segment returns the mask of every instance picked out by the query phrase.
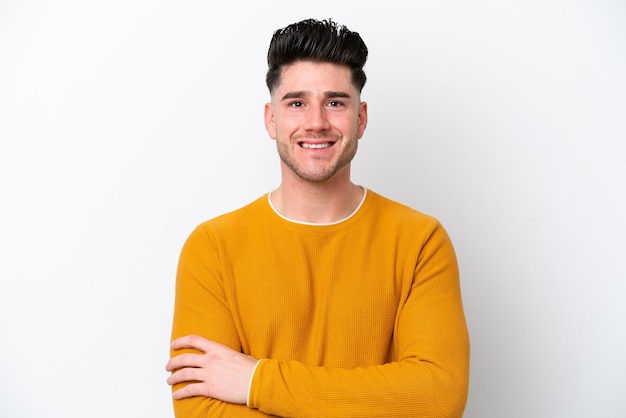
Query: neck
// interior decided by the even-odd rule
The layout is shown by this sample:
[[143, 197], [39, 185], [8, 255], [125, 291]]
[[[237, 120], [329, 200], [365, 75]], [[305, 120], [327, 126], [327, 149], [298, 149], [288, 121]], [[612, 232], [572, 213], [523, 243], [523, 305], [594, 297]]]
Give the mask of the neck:
[[286, 180], [284, 176], [282, 183], [271, 195], [272, 204], [283, 216], [296, 221], [311, 223], [332, 223], [344, 219], [354, 212], [360, 203], [363, 197], [364, 190], [350, 181], [349, 176], [345, 178], [334, 178], [326, 182], [318, 183], [307, 182], [301, 179]]

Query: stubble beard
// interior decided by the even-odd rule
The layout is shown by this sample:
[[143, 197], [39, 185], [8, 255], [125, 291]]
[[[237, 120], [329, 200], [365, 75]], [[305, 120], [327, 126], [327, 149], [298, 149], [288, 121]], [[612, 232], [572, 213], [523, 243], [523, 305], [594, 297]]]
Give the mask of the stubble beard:
[[337, 172], [350, 163], [356, 154], [358, 146], [358, 142], [355, 136], [350, 143], [350, 147], [343, 150], [337, 159], [328, 166], [325, 161], [316, 162], [315, 167], [309, 168], [302, 167], [296, 160], [290, 150], [291, 144], [284, 144], [277, 142], [277, 148], [279, 156], [282, 162], [290, 169], [301, 179], [307, 182], [316, 183], [322, 183], [331, 179]]

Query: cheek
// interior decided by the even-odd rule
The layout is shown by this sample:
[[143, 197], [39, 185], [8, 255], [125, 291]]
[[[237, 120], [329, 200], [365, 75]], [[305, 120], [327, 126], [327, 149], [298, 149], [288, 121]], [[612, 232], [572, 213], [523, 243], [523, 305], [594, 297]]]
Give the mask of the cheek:
[[275, 139], [282, 139], [287, 140], [293, 135], [299, 132], [299, 124], [292, 120], [279, 119], [277, 118], [271, 125], [270, 129], [274, 136], [272, 137]]

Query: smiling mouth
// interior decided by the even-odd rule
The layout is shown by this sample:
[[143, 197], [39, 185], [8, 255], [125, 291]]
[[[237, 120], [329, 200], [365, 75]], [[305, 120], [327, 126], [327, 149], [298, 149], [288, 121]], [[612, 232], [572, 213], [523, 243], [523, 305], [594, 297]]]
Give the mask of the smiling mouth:
[[299, 142], [300, 147], [307, 149], [323, 149], [331, 147], [334, 143], [335, 142], [319, 143], [313, 143]]

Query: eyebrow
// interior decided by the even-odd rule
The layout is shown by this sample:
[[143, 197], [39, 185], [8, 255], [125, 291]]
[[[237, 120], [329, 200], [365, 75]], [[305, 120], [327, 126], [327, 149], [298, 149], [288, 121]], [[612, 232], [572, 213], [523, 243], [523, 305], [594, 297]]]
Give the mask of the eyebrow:
[[[285, 100], [299, 98], [303, 98], [311, 95], [311, 92], [307, 91], [292, 91], [294, 92], [289, 92], [284, 95], [280, 100]], [[337, 91], [328, 91], [324, 93], [324, 98], [351, 98], [350, 94], [345, 92]]]

